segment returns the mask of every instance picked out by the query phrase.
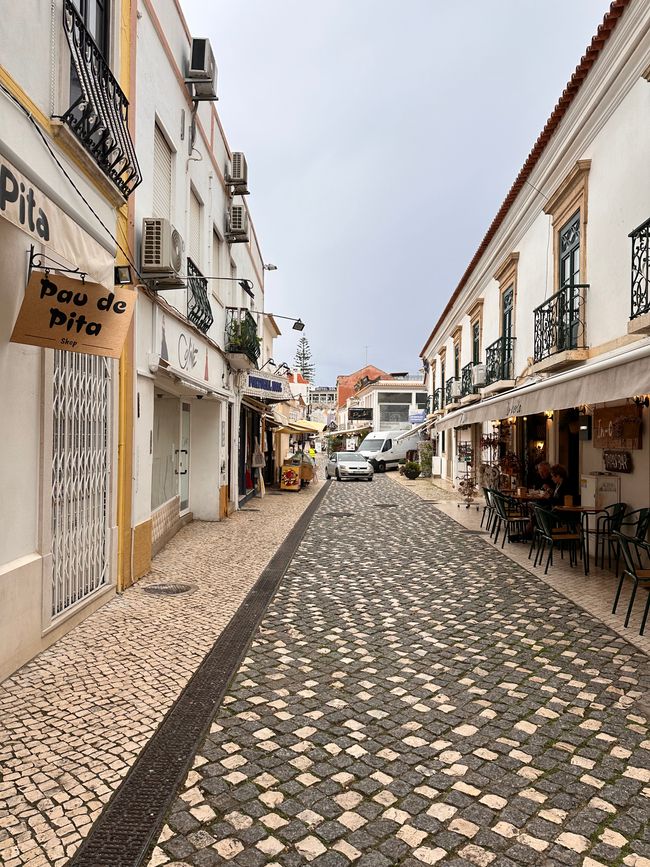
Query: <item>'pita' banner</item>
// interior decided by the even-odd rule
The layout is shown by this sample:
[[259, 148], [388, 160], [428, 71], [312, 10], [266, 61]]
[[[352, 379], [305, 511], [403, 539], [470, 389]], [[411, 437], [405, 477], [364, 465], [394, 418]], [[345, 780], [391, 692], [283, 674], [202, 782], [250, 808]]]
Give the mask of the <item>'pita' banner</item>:
[[11, 336], [13, 342], [101, 356], [119, 358], [128, 330], [135, 304], [136, 291], [116, 285], [111, 291], [99, 284], [34, 270], [27, 285], [23, 302]]

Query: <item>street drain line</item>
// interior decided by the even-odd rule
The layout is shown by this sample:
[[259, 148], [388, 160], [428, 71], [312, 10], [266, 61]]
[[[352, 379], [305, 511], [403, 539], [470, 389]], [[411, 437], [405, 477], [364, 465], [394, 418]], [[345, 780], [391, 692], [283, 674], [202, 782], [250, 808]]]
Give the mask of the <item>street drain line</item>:
[[231, 678], [235, 675], [266, 610], [330, 484], [326, 481], [298, 520], [234, 615], [166, 715], [66, 867], [143, 867], [148, 861], [170, 807], [191, 766], [198, 748], [220, 706]]

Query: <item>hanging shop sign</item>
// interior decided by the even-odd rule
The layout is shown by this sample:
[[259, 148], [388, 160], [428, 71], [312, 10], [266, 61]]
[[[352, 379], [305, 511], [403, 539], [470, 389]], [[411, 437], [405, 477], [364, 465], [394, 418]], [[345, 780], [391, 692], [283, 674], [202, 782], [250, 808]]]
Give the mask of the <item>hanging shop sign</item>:
[[641, 439], [642, 423], [641, 408], [630, 404], [618, 405], [620, 406], [598, 408], [594, 409], [592, 427], [592, 440], [594, 448], [611, 449], [642, 449]]
[[373, 412], [372, 408], [350, 408], [348, 411], [348, 421], [373, 421]]
[[426, 409], [410, 412], [408, 417], [409, 423], [414, 424], [418, 424], [424, 422], [426, 419]]
[[623, 473], [627, 474], [632, 472], [632, 456], [630, 452], [622, 451], [603, 450], [603, 455], [604, 467], [606, 471], [611, 472]]
[[0, 216], [12, 223], [34, 239], [58, 254], [71, 264], [77, 265], [99, 283], [109, 286], [113, 283], [114, 257], [98, 243], [23, 174], [0, 155]]
[[259, 399], [282, 402], [293, 399], [292, 397], [287, 380], [279, 376], [263, 373], [248, 373], [242, 389], [243, 393]]
[[110, 291], [100, 284], [71, 278], [42, 271], [33, 270], [26, 288], [23, 302], [11, 336], [12, 342], [114, 358], [119, 358], [128, 331], [135, 304], [136, 294], [132, 289], [116, 286]]

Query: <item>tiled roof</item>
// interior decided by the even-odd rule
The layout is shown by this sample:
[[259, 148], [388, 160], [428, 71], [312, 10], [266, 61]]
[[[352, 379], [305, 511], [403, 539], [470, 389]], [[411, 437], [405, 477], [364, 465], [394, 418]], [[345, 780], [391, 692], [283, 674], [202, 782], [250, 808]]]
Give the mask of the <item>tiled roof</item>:
[[561, 122], [622, 15], [631, 0], [614, 0], [581, 60], [575, 70], [500, 208], [460, 281], [428, 338], [421, 351], [421, 356], [452, 307], [506, 216], [522, 188], [530, 176], [552, 136]]

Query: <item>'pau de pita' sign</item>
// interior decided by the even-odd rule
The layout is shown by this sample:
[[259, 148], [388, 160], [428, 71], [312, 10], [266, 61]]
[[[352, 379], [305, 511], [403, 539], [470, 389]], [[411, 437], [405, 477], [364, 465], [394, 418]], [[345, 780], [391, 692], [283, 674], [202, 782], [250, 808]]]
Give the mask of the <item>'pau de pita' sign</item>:
[[134, 309], [136, 294], [133, 290], [119, 286], [109, 289], [99, 284], [34, 270], [27, 285], [23, 302], [11, 336], [13, 342], [115, 358], [120, 356]]

